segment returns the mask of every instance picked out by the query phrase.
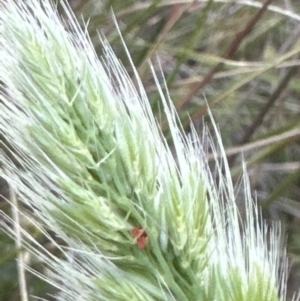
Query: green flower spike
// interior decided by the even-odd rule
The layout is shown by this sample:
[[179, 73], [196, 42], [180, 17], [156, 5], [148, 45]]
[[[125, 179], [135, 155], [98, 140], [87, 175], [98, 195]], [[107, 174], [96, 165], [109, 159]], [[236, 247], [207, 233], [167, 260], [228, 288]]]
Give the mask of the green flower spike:
[[[207, 129], [203, 129], [203, 138], [199, 139], [193, 126], [189, 135], [184, 134], [170, 100], [157, 85], [175, 149], [170, 149], [153, 115], [142, 85], [138, 79], [136, 89], [106, 41], [102, 41], [104, 55], [102, 61], [98, 59], [86, 33], [82, 31], [67, 5], [63, 2], [68, 21], [68, 32], [49, 1], [28, 0], [24, 1], [4, 0], [0, 10], [0, 79], [2, 83], [0, 107], [0, 131], [5, 139], [9, 155], [1, 154], [2, 175], [17, 194], [19, 199], [34, 216], [30, 216], [28, 211], [18, 211], [22, 218], [34, 224], [60, 251], [61, 255], [57, 256], [45, 249], [23, 227], [21, 231], [22, 245], [48, 267], [45, 276], [33, 271], [58, 289], [57, 300], [174, 301], [270, 301], [285, 300], [286, 286], [286, 261], [280, 250], [278, 226], [270, 229], [261, 221], [259, 212], [251, 199], [246, 172], [243, 178], [243, 195], [247, 219], [241, 221], [235, 202], [235, 194], [220, 137], [216, 128], [217, 146], [213, 144]], [[206, 147], [212, 150], [216, 167], [212, 172], [208, 166]], [[13, 237], [14, 233], [8, 222], [15, 223], [6, 216], [2, 226]], [[59, 243], [48, 234], [51, 229], [63, 243]]]

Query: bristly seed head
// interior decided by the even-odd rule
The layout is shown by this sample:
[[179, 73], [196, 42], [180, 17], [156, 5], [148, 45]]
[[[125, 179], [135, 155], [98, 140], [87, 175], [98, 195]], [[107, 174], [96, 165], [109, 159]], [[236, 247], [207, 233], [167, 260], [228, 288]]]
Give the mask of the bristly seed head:
[[[280, 254], [280, 232], [277, 226], [268, 230], [252, 200], [246, 171], [243, 176], [246, 221], [241, 221], [235, 202], [235, 192], [220, 135], [211, 116], [217, 140], [215, 145], [205, 127], [202, 141], [192, 126], [189, 136], [183, 132], [176, 112], [168, 95], [164, 95], [158, 79], [154, 76], [168, 122], [174, 148], [170, 148], [160, 130], [138, 76], [136, 88], [106, 41], [102, 40], [104, 58], [99, 60], [85, 32], [81, 30], [66, 2], [62, 1], [70, 26], [70, 33], [66, 31], [51, 1], [29, 0], [25, 1], [5, 0], [5, 4], [0, 10], [0, 81], [5, 84], [0, 103], [0, 134], [4, 136], [18, 165], [2, 154], [1, 159], [2, 175], [40, 222], [44, 223], [45, 229], [33, 218], [29, 219], [48, 237], [46, 229], [51, 229], [66, 242], [68, 249], [54, 242], [64, 255], [63, 260], [42, 249], [30, 234], [23, 230], [23, 245], [47, 265], [52, 273], [49, 277], [38, 275], [61, 290], [57, 300], [123, 300], [238, 301], [284, 301], [286, 291], [286, 264], [284, 254]], [[209, 145], [215, 160], [215, 169], [211, 171], [204, 145]], [[1, 225], [9, 232], [10, 228], [0, 219]], [[133, 239], [137, 246], [142, 251], [133, 249]]]

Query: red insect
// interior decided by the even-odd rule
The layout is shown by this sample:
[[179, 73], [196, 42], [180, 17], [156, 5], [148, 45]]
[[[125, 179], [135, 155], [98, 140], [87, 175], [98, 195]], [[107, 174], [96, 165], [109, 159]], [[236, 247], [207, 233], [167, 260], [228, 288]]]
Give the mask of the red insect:
[[146, 246], [146, 242], [147, 234], [140, 226], [138, 227], [134, 227], [131, 231], [132, 235], [136, 238], [136, 242], [139, 248], [140, 249], [144, 249]]

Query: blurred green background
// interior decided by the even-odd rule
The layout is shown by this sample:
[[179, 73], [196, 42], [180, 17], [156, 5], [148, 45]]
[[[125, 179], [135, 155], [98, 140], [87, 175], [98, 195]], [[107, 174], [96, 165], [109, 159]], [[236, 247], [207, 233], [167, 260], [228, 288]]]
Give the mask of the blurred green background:
[[[287, 242], [290, 270], [288, 293], [288, 300], [292, 298], [293, 291], [299, 290], [300, 284], [300, 79], [300, 1], [289, 0], [247, 1], [239, 0], [191, 1], [159, 0], [155, 1], [105, 0], [68, 0], [79, 22], [88, 21], [88, 32], [99, 56], [102, 52], [99, 33], [105, 36], [131, 76], [133, 72], [113, 19], [113, 11], [127, 46], [150, 99], [153, 110], [157, 115], [163, 129], [167, 135], [166, 121], [160, 113], [160, 101], [149, 66], [149, 59], [152, 63], [164, 90], [164, 75], [171, 98], [178, 111], [185, 129], [189, 132], [189, 123], [191, 119], [200, 135], [204, 120], [209, 123], [207, 111], [207, 102], [220, 129], [232, 172], [234, 181], [238, 181], [241, 171], [241, 153], [247, 163], [252, 191], [263, 211], [263, 215], [269, 223], [281, 220], [283, 237]], [[15, 257], [16, 253], [13, 240], [0, 231], [0, 300], [13, 301], [20, 300], [19, 296]], [[47, 285], [35, 277], [28, 275], [28, 291], [32, 295], [53, 299], [45, 293], [50, 291]], [[10, 210], [5, 200], [8, 196], [6, 184], [2, 181], [0, 185], [3, 197], [0, 201], [0, 209], [9, 214]], [[27, 256], [28, 264], [43, 271], [38, 259]], [[36, 234], [41, 243], [47, 244], [43, 239]], [[58, 8], [64, 19], [63, 9]]]

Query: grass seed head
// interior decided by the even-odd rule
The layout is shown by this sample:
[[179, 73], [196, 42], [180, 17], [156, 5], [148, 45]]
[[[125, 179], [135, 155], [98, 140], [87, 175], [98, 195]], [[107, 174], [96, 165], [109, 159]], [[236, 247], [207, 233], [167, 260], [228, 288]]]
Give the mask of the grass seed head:
[[[22, 234], [24, 246], [46, 263], [52, 275], [46, 279], [61, 290], [59, 300], [218, 300], [240, 300], [263, 301], [284, 300], [286, 283], [285, 266], [280, 266], [279, 232], [277, 228], [267, 229], [251, 199], [248, 180], [244, 171], [244, 199], [247, 215], [245, 221], [241, 221], [235, 202], [235, 193], [220, 136], [215, 126], [216, 146], [205, 128], [202, 141], [192, 126], [189, 136], [183, 132], [176, 112], [168, 96], [163, 93], [155, 76], [164, 111], [167, 117], [174, 147], [171, 151], [161, 132], [139, 80], [137, 90], [105, 39], [102, 40], [104, 57], [102, 62], [98, 59], [86, 33], [82, 31], [67, 5], [63, 2], [69, 24], [69, 31], [66, 30], [55, 9], [49, 1], [29, 0], [25, 2], [7, 0], [0, 11], [1, 32], [0, 37], [1, 51], [0, 78], [4, 85], [0, 106], [0, 132], [9, 143], [12, 155], [20, 165], [16, 165], [6, 156], [2, 154], [3, 176], [18, 194], [20, 201], [27, 205], [44, 227], [40, 226], [35, 219], [29, 218], [63, 253], [64, 259], [58, 258], [42, 248], [35, 248], [38, 244], [24, 228]], [[203, 145], [208, 143], [215, 157], [215, 171], [211, 171]], [[69, 247], [64, 249], [48, 235], [44, 228], [53, 230]]]

